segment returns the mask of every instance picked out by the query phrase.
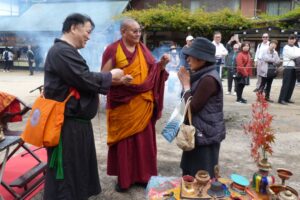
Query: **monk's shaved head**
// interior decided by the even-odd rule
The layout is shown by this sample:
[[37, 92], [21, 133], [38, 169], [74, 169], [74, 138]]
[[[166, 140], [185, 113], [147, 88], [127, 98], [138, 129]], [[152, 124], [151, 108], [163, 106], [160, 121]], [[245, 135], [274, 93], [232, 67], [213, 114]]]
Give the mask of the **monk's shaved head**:
[[137, 24], [139, 23], [135, 20], [131, 18], [127, 18], [125, 19], [121, 22], [120, 31], [122, 32], [123, 31], [133, 24]]
[[122, 37], [123, 42], [129, 46], [134, 46], [140, 42], [141, 30], [139, 23], [135, 20], [130, 18], [127, 18], [123, 20], [120, 27], [120, 30]]

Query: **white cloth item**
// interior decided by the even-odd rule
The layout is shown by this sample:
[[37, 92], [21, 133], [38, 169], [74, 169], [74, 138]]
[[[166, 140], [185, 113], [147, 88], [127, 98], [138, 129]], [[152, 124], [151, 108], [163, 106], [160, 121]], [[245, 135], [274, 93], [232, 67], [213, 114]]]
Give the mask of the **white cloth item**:
[[215, 57], [218, 58], [224, 58], [227, 54], [228, 56], [228, 52], [227, 50], [222, 43], [217, 44], [215, 41], [212, 41], [212, 43], [216, 46], [216, 50]]
[[9, 61], [13, 61], [13, 56], [14, 56], [12, 52], [9, 51], [8, 54], [8, 59]]
[[262, 57], [262, 53], [268, 49], [269, 49], [269, 42], [270, 44], [269, 40], [267, 43], [260, 43], [257, 47], [254, 60], [255, 62], [261, 59]]
[[186, 37], [186, 41], [189, 41], [194, 39], [194, 37], [190, 35]]
[[283, 58], [283, 66], [295, 66], [295, 62], [292, 60], [298, 57], [300, 57], [300, 48], [299, 48], [295, 46], [293, 46], [285, 45], [283, 49], [283, 54], [282, 52]]

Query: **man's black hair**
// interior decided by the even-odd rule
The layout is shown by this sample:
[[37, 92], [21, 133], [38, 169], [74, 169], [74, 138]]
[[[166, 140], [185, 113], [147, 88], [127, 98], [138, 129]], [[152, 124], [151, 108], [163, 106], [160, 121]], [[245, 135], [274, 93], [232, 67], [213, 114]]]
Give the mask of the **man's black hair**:
[[95, 25], [91, 18], [89, 16], [78, 13], [74, 13], [70, 15], [65, 19], [65, 20], [63, 24], [62, 32], [65, 33], [69, 32], [71, 29], [72, 25], [76, 25], [80, 24], [84, 25], [86, 22], [90, 22], [92, 26], [92, 29], [94, 29]]
[[297, 36], [294, 34], [290, 34], [288, 38], [289, 39], [297, 39]]

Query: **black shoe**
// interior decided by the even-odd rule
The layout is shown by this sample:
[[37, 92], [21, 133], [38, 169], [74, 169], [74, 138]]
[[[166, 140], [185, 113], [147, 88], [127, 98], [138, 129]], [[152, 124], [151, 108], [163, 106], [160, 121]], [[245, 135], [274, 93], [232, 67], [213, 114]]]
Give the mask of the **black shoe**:
[[127, 191], [127, 189], [123, 189], [119, 186], [118, 182], [115, 186], [115, 191], [121, 193], [123, 193]]
[[288, 105], [288, 103], [284, 101], [278, 101], [278, 103], [284, 105]]
[[247, 100], [243, 98], [240, 99], [245, 102], [246, 104], [247, 102]]
[[296, 102], [289, 100], [285, 102], [293, 104]]
[[265, 99], [265, 100], [270, 103], [274, 103], [274, 101], [268, 98]]
[[254, 92], [258, 92], [259, 89], [257, 88], [252, 91]]
[[146, 188], [147, 187], [147, 183], [136, 182], [135, 184], [136, 186]]
[[238, 100], [236, 100], [237, 103], [241, 103], [246, 104], [248, 102], [246, 100], [242, 99]]

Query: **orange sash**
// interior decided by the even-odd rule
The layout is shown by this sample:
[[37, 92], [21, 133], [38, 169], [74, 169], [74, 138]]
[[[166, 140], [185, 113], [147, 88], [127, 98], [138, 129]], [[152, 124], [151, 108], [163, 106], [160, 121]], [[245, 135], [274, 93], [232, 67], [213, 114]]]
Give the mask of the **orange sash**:
[[0, 92], [0, 113], [6, 109], [16, 98], [15, 96], [9, 94], [4, 92]]
[[[144, 93], [142, 93], [133, 98], [128, 104], [124, 104], [113, 109], [107, 109], [107, 125], [108, 129], [107, 144], [110, 145], [114, 144], [121, 140], [131, 136], [144, 130], [149, 123], [151, 119], [153, 113], [154, 103], [154, 98], [151, 90]], [[116, 55], [116, 68], [120, 68], [124, 70], [124, 74], [130, 74], [133, 78], [132, 84], [139, 84], [143, 83], [146, 79], [148, 75], [148, 67], [140, 45], [137, 45], [137, 54], [130, 65], [125, 54], [122, 49], [121, 45], [118, 44]]]

